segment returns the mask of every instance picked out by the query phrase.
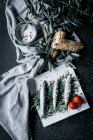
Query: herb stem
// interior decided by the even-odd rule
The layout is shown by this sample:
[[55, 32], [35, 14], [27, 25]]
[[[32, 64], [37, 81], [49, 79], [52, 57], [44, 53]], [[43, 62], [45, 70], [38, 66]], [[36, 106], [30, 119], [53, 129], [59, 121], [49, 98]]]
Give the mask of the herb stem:
[[[61, 3], [71, 7], [72, 8], [76, 10], [77, 9], [73, 6], [72, 6], [65, 2], [61, 1], [58, 1]], [[90, 15], [78, 9], [77, 10], [77, 11], [87, 16], [88, 16]]]

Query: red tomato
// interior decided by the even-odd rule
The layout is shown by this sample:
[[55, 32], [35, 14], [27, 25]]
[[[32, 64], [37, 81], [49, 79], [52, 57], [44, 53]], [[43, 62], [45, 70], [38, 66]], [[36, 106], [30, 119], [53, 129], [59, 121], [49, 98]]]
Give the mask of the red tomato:
[[83, 100], [82, 97], [77, 95], [77, 97], [76, 95], [73, 99], [73, 103], [74, 102], [79, 106], [83, 104]]
[[70, 102], [68, 105], [70, 109], [76, 109], [77, 105], [75, 102]]

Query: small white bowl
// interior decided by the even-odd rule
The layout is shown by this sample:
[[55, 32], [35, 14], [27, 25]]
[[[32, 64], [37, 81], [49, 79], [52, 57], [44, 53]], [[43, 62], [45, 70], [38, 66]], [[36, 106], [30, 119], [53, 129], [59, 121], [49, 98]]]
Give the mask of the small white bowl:
[[[15, 29], [15, 35], [16, 39], [20, 44], [24, 45], [28, 45], [32, 44], [35, 39], [36, 39], [37, 35], [37, 30], [34, 24], [30, 22], [23, 22], [25, 23], [22, 22], [18, 24], [17, 25]], [[28, 34], [28, 37], [26, 37], [26, 34]]]

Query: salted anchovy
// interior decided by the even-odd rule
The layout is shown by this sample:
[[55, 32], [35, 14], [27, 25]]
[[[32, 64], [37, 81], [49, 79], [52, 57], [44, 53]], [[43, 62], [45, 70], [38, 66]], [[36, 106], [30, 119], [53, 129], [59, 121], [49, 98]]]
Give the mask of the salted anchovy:
[[55, 111], [57, 103], [58, 95], [58, 81], [59, 80], [55, 81], [53, 88], [53, 105]]
[[64, 98], [66, 108], [68, 105], [69, 100], [71, 93], [71, 79], [70, 75], [69, 75], [66, 80], [65, 83]]
[[45, 103], [45, 98], [46, 86], [46, 82], [45, 80], [41, 86], [40, 97], [40, 106], [41, 112], [41, 116], [44, 116]]

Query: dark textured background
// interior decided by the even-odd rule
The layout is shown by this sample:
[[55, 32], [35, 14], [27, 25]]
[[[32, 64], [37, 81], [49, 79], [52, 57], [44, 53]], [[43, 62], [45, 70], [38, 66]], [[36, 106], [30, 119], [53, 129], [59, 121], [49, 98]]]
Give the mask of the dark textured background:
[[[80, 77], [83, 90], [89, 103], [91, 108], [90, 109], [61, 121], [50, 126], [45, 128], [43, 128], [41, 122], [37, 113], [33, 112], [30, 113], [30, 126], [34, 140], [72, 140], [70, 139], [79, 140], [93, 140], [93, 27], [92, 25], [89, 25], [85, 26], [80, 30], [77, 31], [78, 36], [79, 36], [86, 47], [81, 53], [82, 56], [78, 62], [75, 62], [75, 64], [77, 68], [76, 72], [79, 77]], [[0, 75], [5, 72], [17, 65], [16, 61], [16, 57], [15, 48], [10, 39], [7, 32], [7, 28], [5, 14], [5, 2], [7, 1], [1, 0], [0, 1]], [[11, 140], [11, 138], [9, 136], [1, 126], [0, 127], [0, 140]], [[90, 3], [93, 2], [92, 0], [89, 0]]]

